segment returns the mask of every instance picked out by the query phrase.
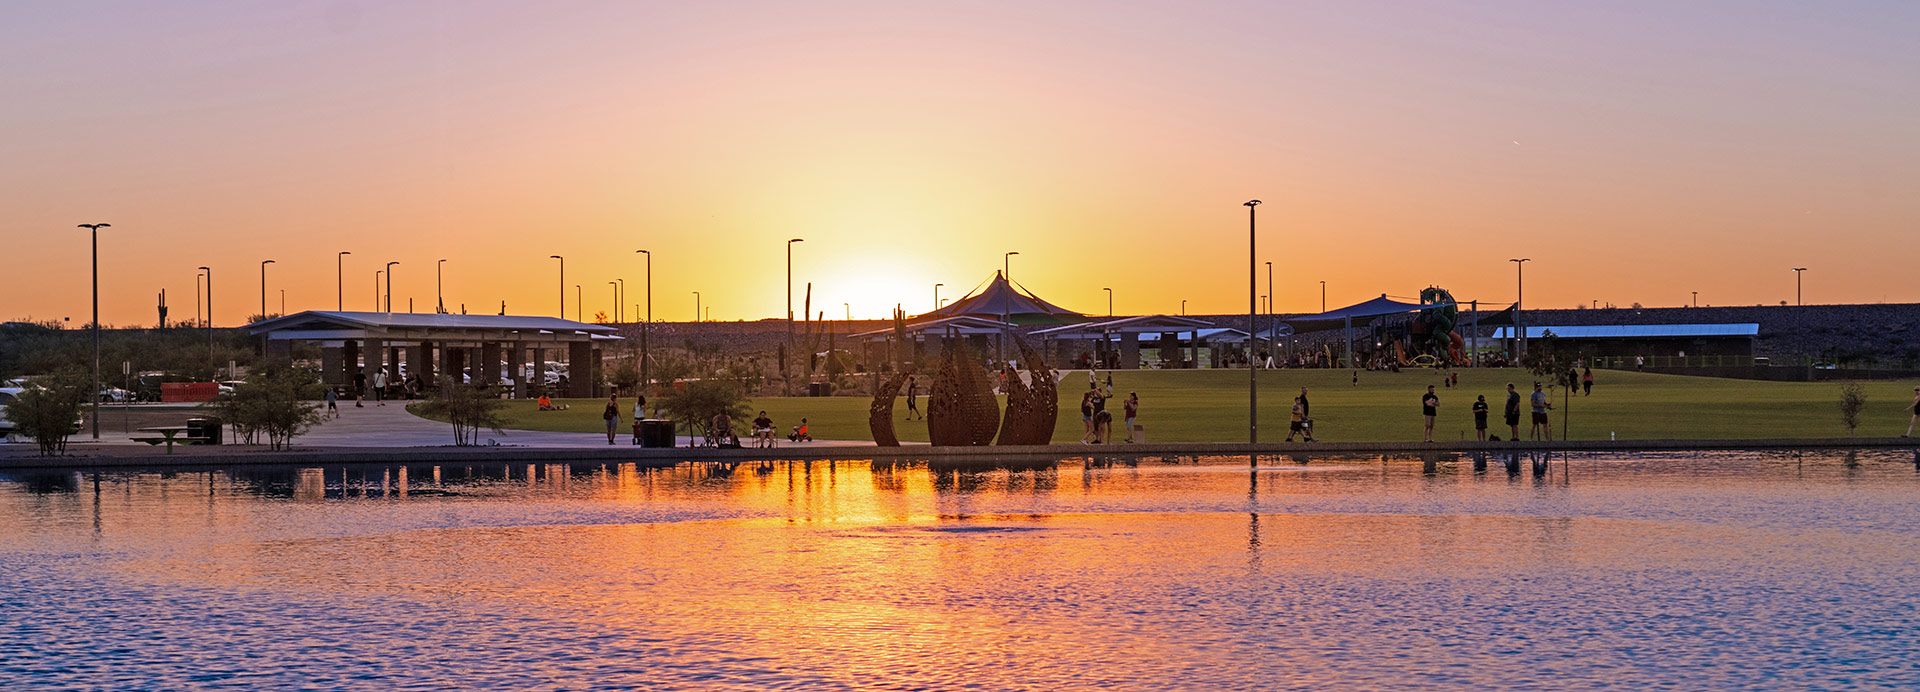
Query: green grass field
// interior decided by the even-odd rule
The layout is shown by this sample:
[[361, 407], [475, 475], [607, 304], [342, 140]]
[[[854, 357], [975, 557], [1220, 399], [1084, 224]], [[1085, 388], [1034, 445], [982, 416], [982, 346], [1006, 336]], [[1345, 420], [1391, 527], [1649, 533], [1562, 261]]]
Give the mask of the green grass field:
[[[1839, 412], [1840, 383], [1783, 383], [1596, 370], [1593, 396], [1574, 396], [1569, 404], [1554, 390], [1554, 439], [1561, 439], [1562, 421], [1570, 422], [1570, 439], [1701, 439], [1847, 437]], [[1440, 374], [1420, 369], [1393, 373], [1361, 372], [1359, 387], [1352, 386], [1350, 371], [1276, 370], [1260, 372], [1260, 441], [1284, 440], [1292, 397], [1306, 385], [1321, 441], [1418, 441], [1421, 434], [1420, 398], [1427, 384], [1440, 384]], [[1247, 371], [1123, 371], [1113, 374], [1116, 393], [1138, 392], [1141, 400], [1140, 424], [1151, 442], [1245, 442], [1247, 438]], [[1441, 403], [1435, 438], [1442, 441], [1474, 438], [1470, 407], [1475, 395], [1485, 395], [1492, 409], [1489, 432], [1507, 437], [1500, 416], [1506, 382], [1516, 383], [1524, 398], [1531, 390], [1532, 375], [1515, 369], [1461, 370], [1459, 389], [1437, 388]], [[754, 411], [765, 409], [783, 432], [806, 416], [816, 439], [871, 440], [866, 421], [869, 399], [862, 397], [801, 398], [763, 397], [749, 403]], [[1858, 435], [1872, 437], [1898, 436], [1906, 430], [1915, 381], [1867, 382], [1868, 403]], [[512, 401], [506, 413], [513, 429], [600, 432], [602, 400], [566, 400], [571, 410], [540, 413], [530, 401]], [[1061, 412], [1054, 443], [1075, 443], [1083, 433], [1077, 405], [1087, 380], [1085, 371], [1075, 371], [1061, 383]], [[904, 401], [895, 405], [896, 429], [902, 440], [926, 441], [926, 428], [920, 421], [904, 421]], [[1521, 434], [1528, 431], [1524, 411]]]

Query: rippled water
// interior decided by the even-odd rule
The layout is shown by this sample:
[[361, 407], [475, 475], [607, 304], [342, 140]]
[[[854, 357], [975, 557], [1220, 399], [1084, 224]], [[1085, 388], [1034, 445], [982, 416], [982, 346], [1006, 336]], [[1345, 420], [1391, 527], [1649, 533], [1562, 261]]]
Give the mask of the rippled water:
[[1035, 466], [873, 466], [865, 460], [649, 470], [603, 465], [378, 466], [0, 474], [0, 677], [9, 688], [190, 689], [286, 688], [805, 689], [1911, 689], [1920, 686], [1919, 466], [1911, 453], [1740, 454], [1573, 455], [1534, 463], [1470, 457], [1144, 459], [1134, 463], [1073, 459]]

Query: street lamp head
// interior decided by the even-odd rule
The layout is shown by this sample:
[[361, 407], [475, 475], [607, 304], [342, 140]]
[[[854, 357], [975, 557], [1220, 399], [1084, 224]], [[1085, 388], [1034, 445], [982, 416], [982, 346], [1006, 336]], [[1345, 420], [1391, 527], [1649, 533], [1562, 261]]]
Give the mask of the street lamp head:
[[204, 266], [200, 266], [196, 268], [203, 271], [209, 271], [210, 273], [210, 267]]
[[1530, 261], [1530, 258], [1520, 258], [1516, 259], [1509, 259], [1510, 262], [1514, 262], [1519, 263], [1523, 262]]
[[555, 259], [563, 259], [563, 257], [558, 255], [553, 255], [549, 257]]
[[1792, 268], [1792, 271], [1800, 272], [1808, 269], [1805, 267], [1795, 267], [1797, 268]]
[[789, 243], [804, 242], [804, 238], [793, 238], [786, 241]]
[[1251, 200], [1245, 203], [1244, 202], [1244, 206], [1253, 207], [1258, 205], [1262, 203], [1261, 201], [1256, 199], [1257, 200]]
[[271, 259], [267, 259], [269, 260], [264, 260], [262, 261], [262, 265], [276, 263], [276, 261]]
[[641, 254], [648, 254], [650, 257], [650, 252], [645, 249], [636, 250], [636, 253]]
[[96, 230], [100, 228], [105, 228], [110, 227], [110, 224], [104, 223], [99, 223], [97, 224], [79, 224], [77, 227]]
[[449, 260], [443, 258], [437, 260], [437, 263], [443, 263]]

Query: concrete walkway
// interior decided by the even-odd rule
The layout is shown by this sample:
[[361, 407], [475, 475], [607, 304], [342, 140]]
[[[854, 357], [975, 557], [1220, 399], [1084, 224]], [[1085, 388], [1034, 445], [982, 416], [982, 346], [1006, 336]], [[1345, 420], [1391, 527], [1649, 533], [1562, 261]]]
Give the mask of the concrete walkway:
[[[417, 417], [400, 405], [353, 407], [349, 404], [341, 407], [341, 418], [331, 420], [295, 440], [297, 446], [330, 447], [381, 447], [385, 448], [449, 446], [453, 444], [452, 425]], [[557, 448], [608, 447], [604, 433], [580, 433], [533, 431], [507, 429], [502, 434], [483, 429], [477, 438], [482, 445], [491, 439], [503, 446]], [[873, 445], [872, 441], [842, 441], [822, 440], [800, 443], [778, 440], [778, 447], [849, 446]], [[624, 420], [614, 446], [631, 446], [631, 422]], [[692, 442], [691, 436], [678, 436], [676, 447], [687, 448]], [[751, 447], [751, 440], [742, 439], [743, 446]]]

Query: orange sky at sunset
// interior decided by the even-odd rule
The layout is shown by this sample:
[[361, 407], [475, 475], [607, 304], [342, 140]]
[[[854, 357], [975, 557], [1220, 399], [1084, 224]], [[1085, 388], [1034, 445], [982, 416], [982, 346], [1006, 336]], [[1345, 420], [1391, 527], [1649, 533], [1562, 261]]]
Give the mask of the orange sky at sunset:
[[1260, 198], [1260, 261], [1273, 261], [1280, 311], [1318, 311], [1321, 279], [1333, 306], [1438, 284], [1484, 304], [1514, 299], [1513, 257], [1526, 257], [1529, 307], [1606, 303], [1751, 305], [1794, 299], [1793, 266], [1806, 266], [1807, 302], [1920, 302], [1913, 265], [1920, 206], [1920, 63], [1910, 43], [1920, 4], [1622, 3], [1587, 8], [1515, 1], [1471, 4], [1149, 3], [167, 3], [15, 5], [0, 11], [0, 219], [11, 261], [0, 277], [0, 319], [87, 319], [87, 235], [74, 224], [102, 222], [101, 317], [107, 324], [152, 323], [154, 294], [167, 288], [174, 318], [192, 317], [196, 265], [214, 266], [219, 323], [231, 326], [260, 308], [259, 260], [267, 259], [271, 309], [334, 309], [336, 252], [346, 250], [345, 307], [371, 309], [374, 271], [399, 260], [394, 307], [432, 310], [435, 260], [445, 257], [448, 307], [545, 315], [556, 310], [556, 254], [566, 256], [568, 316], [581, 283], [588, 313], [611, 309], [610, 279], [625, 278], [630, 304], [644, 300], [642, 247], [654, 251], [655, 319], [689, 320], [697, 290], [718, 320], [782, 315], [785, 238], [807, 238], [795, 251], [795, 310], [805, 281], [828, 316], [883, 317], [896, 302], [915, 313], [986, 280], [1012, 250], [1014, 279], [1064, 307], [1103, 314], [1110, 285], [1118, 313], [1246, 311], [1246, 199]]

